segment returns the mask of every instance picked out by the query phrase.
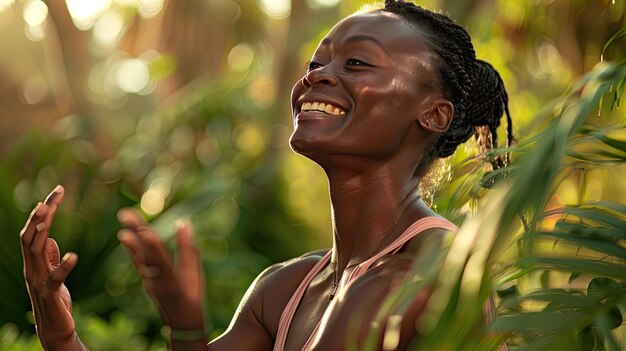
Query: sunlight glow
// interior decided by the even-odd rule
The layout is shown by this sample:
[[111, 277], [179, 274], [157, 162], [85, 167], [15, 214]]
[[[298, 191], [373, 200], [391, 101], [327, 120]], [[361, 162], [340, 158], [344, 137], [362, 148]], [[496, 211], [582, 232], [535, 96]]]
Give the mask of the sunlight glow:
[[150, 18], [155, 16], [163, 9], [164, 5], [164, 0], [138, 0], [138, 11], [140, 15], [145, 18]]
[[8, 9], [14, 4], [14, 0], [0, 0], [0, 12], [2, 12]]
[[149, 18], [153, 17], [159, 13], [164, 7], [164, 0], [113, 0], [116, 5], [123, 7], [127, 7], [136, 9], [140, 16], [145, 18]]
[[90, 29], [96, 22], [111, 6], [111, 0], [91, 0], [87, 1], [81, 0], [66, 0], [67, 6], [73, 21], [77, 28], [84, 30]]

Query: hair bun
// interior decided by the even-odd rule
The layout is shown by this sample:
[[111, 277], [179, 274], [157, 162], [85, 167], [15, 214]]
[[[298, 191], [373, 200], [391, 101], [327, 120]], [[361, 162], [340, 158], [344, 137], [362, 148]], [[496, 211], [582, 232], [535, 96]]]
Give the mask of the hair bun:
[[476, 75], [474, 79], [471, 94], [466, 104], [466, 118], [473, 126], [478, 127], [486, 126], [492, 134], [493, 146], [497, 148], [497, 136], [496, 131], [499, 125], [502, 115], [506, 112], [510, 128], [510, 118], [508, 110], [508, 95], [505, 89], [504, 84], [500, 76], [491, 64], [481, 60], [477, 60], [477, 66]]

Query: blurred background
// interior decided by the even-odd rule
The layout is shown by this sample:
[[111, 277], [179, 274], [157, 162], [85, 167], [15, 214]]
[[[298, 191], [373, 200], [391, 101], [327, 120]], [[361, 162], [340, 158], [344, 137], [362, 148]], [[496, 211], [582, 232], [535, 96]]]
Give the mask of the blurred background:
[[[166, 240], [173, 234], [172, 221], [183, 216], [194, 222], [206, 272], [207, 317], [213, 338], [225, 330], [237, 304], [254, 277], [269, 265], [330, 244], [330, 216], [325, 175], [311, 162], [291, 152], [287, 143], [291, 130], [288, 94], [320, 39], [341, 18], [369, 3], [363, 1], [315, 0], [65, 0], [0, 0], [0, 304], [0, 350], [39, 350], [23, 276], [18, 234], [31, 208], [58, 184], [66, 186], [66, 196], [51, 231], [63, 251], [79, 252], [79, 263], [67, 283], [74, 299], [78, 333], [93, 350], [165, 350], [158, 316], [145, 294], [125, 252], [118, 246], [116, 210], [133, 205], [152, 221]], [[626, 57], [626, 44], [622, 36], [603, 52], [606, 42], [625, 25], [623, 0], [568, 1], [564, 0], [429, 0], [417, 2], [428, 9], [441, 9], [469, 29], [479, 58], [491, 62], [501, 74], [509, 92], [516, 140], [526, 140], [542, 127], [541, 110], [546, 103], [561, 96], [570, 84], [602, 60], [619, 61]], [[471, 194], [459, 200], [462, 168], [452, 182], [445, 182], [458, 162], [474, 155], [474, 147], [463, 147], [436, 170], [426, 192], [437, 210], [458, 223], [473, 205]], [[599, 170], [590, 177], [572, 174], [554, 200], [556, 204], [583, 198], [622, 201], [626, 195], [622, 185], [625, 169]], [[613, 122], [623, 117], [623, 112], [615, 111]]]

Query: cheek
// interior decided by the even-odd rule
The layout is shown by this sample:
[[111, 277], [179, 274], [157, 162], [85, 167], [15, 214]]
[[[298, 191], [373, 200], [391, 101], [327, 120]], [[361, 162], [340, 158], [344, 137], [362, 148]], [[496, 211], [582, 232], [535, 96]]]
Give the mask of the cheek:
[[403, 119], [401, 117], [415, 114], [415, 108], [417, 104], [419, 95], [413, 84], [408, 83], [405, 79], [399, 78], [380, 82], [372, 81], [362, 85], [358, 92], [359, 99], [363, 108], [361, 112], [369, 115], [373, 118], [379, 119], [382, 118], [387, 121], [399, 121]]
[[408, 84], [402, 77], [381, 82], [371, 82], [362, 86], [358, 93], [361, 104], [359, 108], [359, 121], [354, 120], [354, 125], [360, 132], [367, 135], [369, 140], [379, 148], [381, 153], [387, 153], [395, 150], [404, 143], [404, 139], [414, 125], [415, 116], [417, 116], [416, 108], [418, 96], [413, 84]]

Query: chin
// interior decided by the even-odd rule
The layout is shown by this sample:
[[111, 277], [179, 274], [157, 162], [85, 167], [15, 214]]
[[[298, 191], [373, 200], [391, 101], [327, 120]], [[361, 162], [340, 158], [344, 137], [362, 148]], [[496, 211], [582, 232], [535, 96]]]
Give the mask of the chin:
[[324, 140], [318, 135], [309, 135], [312, 133], [305, 133], [296, 129], [292, 134], [289, 140], [290, 148], [296, 153], [310, 159], [316, 163], [320, 164], [323, 163], [323, 155], [331, 155], [333, 150], [329, 150], [329, 146], [333, 144]]
[[289, 140], [289, 144], [291, 149], [295, 152], [304, 156], [315, 153], [311, 151], [314, 150], [314, 146], [316, 143], [312, 141], [310, 137], [303, 136], [301, 132], [300, 133], [297, 128], [292, 134]]

